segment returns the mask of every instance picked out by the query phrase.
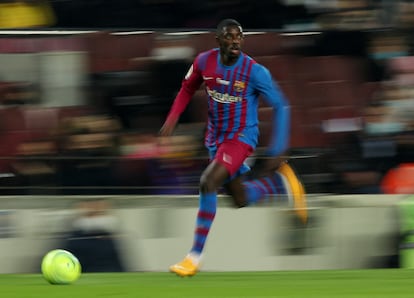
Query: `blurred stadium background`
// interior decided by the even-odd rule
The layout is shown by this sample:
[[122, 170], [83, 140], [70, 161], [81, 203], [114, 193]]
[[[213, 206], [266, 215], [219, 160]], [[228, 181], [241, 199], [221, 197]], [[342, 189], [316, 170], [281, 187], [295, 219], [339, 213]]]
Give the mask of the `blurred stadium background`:
[[[104, 214], [104, 225], [113, 234], [114, 217], [119, 225], [115, 235], [122, 235], [120, 263], [128, 263], [116, 270], [163, 270], [187, 248], [179, 245], [184, 238], [190, 244], [199, 175], [206, 163], [206, 153], [202, 145], [206, 109], [203, 90], [197, 93], [183, 116], [176, 135], [166, 139], [156, 137], [183, 76], [197, 53], [215, 46], [214, 27], [221, 18], [234, 17], [244, 25], [246, 33], [244, 51], [269, 68], [293, 107], [290, 156], [310, 195], [311, 219], [308, 228], [297, 226], [283, 209], [240, 212], [257, 224], [252, 229], [259, 229], [256, 250], [251, 250], [252, 257], [260, 255], [259, 268], [247, 261], [242, 268], [238, 260], [247, 256], [244, 252], [223, 263], [218, 244], [232, 232], [211, 237], [211, 256], [210, 270], [229, 270], [400, 267], [400, 245], [405, 243], [404, 252], [410, 250], [411, 214], [408, 201], [414, 192], [413, 170], [414, 70], [412, 31], [414, 23], [414, 2], [386, 0], [346, 1], [307, 0], [226, 1], [152, 0], [132, 1], [32, 0], [28, 1], [0, 1], [0, 230], [5, 272], [35, 271], [39, 256], [71, 233], [69, 221], [80, 214], [89, 218]], [[264, 104], [260, 109], [261, 129], [260, 148], [268, 141], [270, 112]], [[226, 218], [216, 224], [225, 227], [234, 222], [244, 223], [239, 212], [225, 210]], [[155, 250], [162, 257], [153, 263], [140, 261]], [[82, 219], [76, 228], [88, 226]], [[262, 221], [275, 221], [271, 228]], [[247, 239], [239, 235], [240, 246]], [[94, 204], [102, 199], [109, 205]], [[86, 235], [93, 240], [99, 235]]]

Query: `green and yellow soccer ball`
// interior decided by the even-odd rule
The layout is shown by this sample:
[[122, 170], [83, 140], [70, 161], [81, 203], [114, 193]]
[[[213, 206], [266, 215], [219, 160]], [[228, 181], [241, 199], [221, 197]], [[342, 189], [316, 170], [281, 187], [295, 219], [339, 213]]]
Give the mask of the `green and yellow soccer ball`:
[[79, 261], [71, 252], [61, 249], [56, 249], [47, 253], [43, 258], [41, 265], [41, 269], [43, 276], [49, 283], [59, 285], [64, 285], [71, 284], [78, 280], [81, 274], [81, 265]]

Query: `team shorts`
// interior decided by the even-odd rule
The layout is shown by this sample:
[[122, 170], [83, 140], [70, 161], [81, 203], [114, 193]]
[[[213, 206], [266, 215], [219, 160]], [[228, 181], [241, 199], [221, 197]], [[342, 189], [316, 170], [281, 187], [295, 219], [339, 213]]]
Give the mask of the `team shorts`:
[[217, 149], [210, 149], [209, 153], [210, 155], [210, 161], [214, 160], [224, 166], [227, 170], [231, 178], [241, 175], [249, 171], [250, 167], [244, 162], [253, 152], [253, 147], [247, 144], [237, 140], [227, 140], [219, 145]]

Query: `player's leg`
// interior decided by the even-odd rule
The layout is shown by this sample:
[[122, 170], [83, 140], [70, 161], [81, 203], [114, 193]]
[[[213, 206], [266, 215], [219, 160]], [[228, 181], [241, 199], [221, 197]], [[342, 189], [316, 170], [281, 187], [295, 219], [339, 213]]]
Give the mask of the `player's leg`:
[[228, 177], [230, 172], [221, 163], [214, 159], [204, 171], [200, 180], [200, 190], [199, 209], [197, 215], [193, 245], [188, 255], [180, 262], [170, 267], [170, 271], [175, 273], [180, 276], [191, 276], [197, 273], [200, 265], [201, 255], [203, 251], [207, 238], [209, 232], [215, 217], [217, 205], [217, 191]]
[[193, 245], [190, 252], [196, 255], [201, 255], [203, 251], [207, 237], [216, 213], [217, 203], [217, 191], [228, 177], [228, 172], [226, 168], [215, 160], [213, 160], [202, 174], [200, 181], [200, 191], [199, 208], [197, 216], [195, 233]]
[[243, 185], [244, 180], [243, 176], [237, 176], [230, 181], [224, 185], [226, 191], [231, 197], [235, 206], [235, 207], [240, 208], [248, 206], [248, 200], [246, 196], [246, 190], [244, 184]]
[[294, 170], [287, 162], [283, 162], [277, 170], [270, 175], [256, 179], [244, 181], [240, 175], [230, 181], [225, 185], [227, 192], [231, 195], [236, 206], [241, 207], [257, 204], [271, 197], [274, 199], [287, 199], [291, 200], [293, 207], [295, 213], [303, 224], [307, 222], [307, 213], [306, 194], [303, 185]]
[[228, 182], [225, 186], [228, 193], [232, 196], [235, 206], [240, 208], [242, 207], [254, 205], [263, 201], [267, 199], [269, 194], [277, 198], [277, 195], [283, 195], [283, 197], [286, 197], [286, 185], [284, 180], [280, 173], [276, 172], [273, 175], [252, 180], [244, 181], [242, 176], [237, 177]]

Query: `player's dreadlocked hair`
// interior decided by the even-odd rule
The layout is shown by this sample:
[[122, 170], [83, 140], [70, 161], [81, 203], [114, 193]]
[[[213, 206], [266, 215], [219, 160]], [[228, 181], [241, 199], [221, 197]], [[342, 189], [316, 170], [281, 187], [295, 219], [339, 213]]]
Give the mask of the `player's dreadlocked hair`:
[[217, 26], [216, 33], [217, 36], [221, 34], [223, 31], [225, 27], [232, 26], [238, 26], [241, 32], [243, 31], [242, 28], [241, 24], [237, 21], [233, 19], [225, 19], [221, 21], [220, 22]]

